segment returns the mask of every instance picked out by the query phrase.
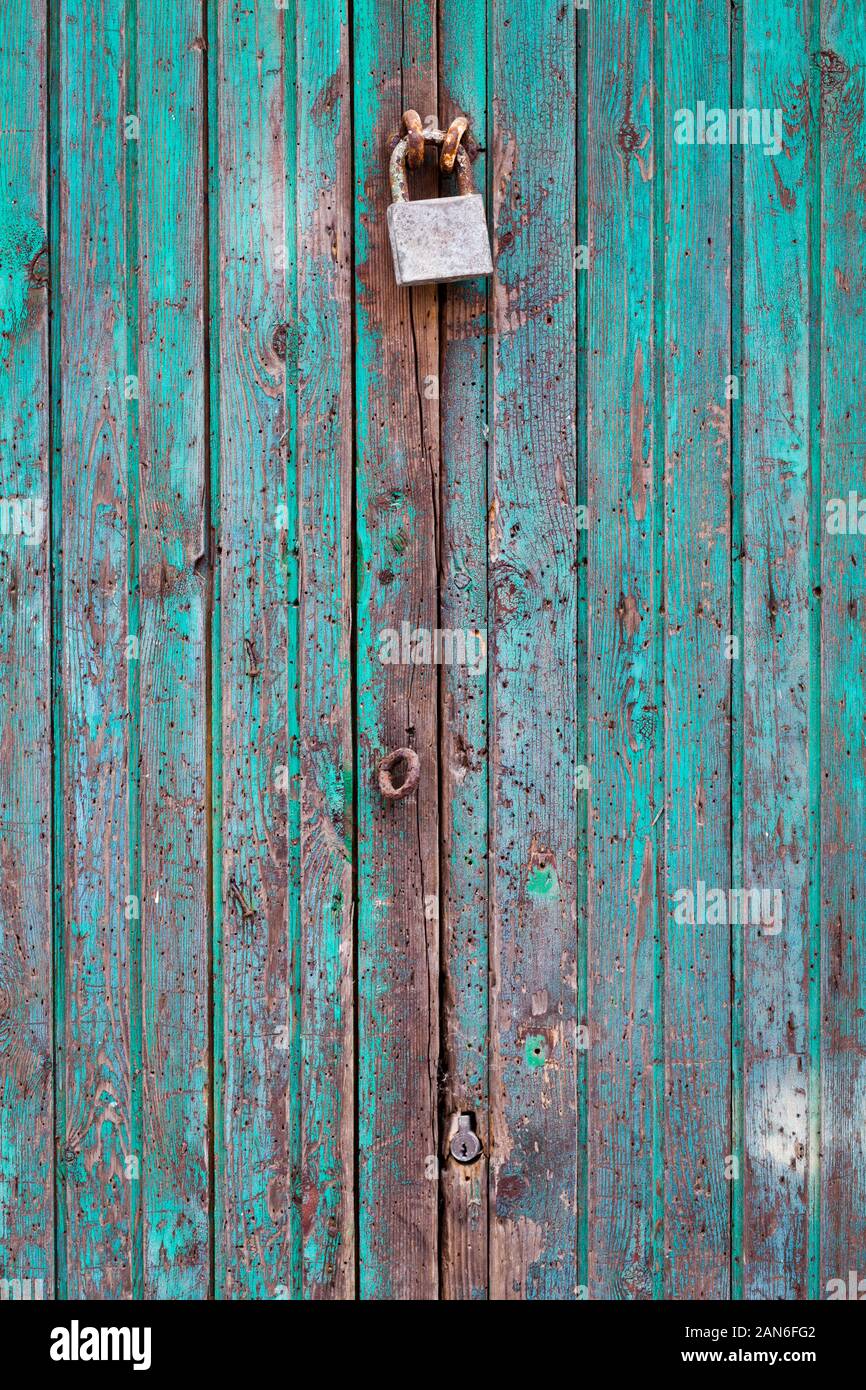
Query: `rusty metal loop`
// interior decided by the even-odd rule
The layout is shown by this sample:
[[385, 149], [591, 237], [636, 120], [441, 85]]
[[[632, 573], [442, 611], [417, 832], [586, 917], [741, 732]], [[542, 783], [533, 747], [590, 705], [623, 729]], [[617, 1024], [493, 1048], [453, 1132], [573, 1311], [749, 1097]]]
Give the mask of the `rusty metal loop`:
[[440, 157], [440, 167], [443, 172], [449, 173], [453, 171], [455, 160], [460, 143], [469, 123], [466, 115], [459, 115], [451, 121], [445, 134]]
[[416, 110], [410, 108], [403, 112], [402, 120], [406, 131], [407, 151], [407, 163], [409, 168], [413, 170], [420, 168], [423, 162], [425, 149], [424, 130], [420, 115]]
[[30, 284], [39, 287], [46, 286], [49, 282], [49, 251], [47, 246], [42, 246], [31, 260], [25, 267]]
[[[396, 749], [380, 760], [378, 767], [378, 781], [380, 792], [386, 799], [393, 800], [401, 799], [411, 794], [418, 786], [420, 779], [420, 759], [414, 749], [404, 747]], [[405, 768], [405, 774], [400, 782], [395, 785], [392, 774], [402, 764]]]
[[[390, 156], [389, 168], [392, 202], [409, 202], [407, 167], [410, 136], [406, 135], [396, 144]], [[474, 182], [471, 165], [467, 152], [462, 144], [457, 146], [455, 159], [457, 172], [457, 191], [460, 196], [466, 196], [475, 192]], [[445, 133], [438, 129], [428, 127], [423, 130], [423, 142], [443, 146], [446, 137]]]

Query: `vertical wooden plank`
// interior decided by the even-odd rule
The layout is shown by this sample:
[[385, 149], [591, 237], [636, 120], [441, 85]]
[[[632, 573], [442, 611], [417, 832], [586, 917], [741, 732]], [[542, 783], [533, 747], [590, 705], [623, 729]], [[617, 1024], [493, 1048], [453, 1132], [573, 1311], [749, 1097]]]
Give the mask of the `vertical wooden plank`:
[[576, 18], [577, 87], [576, 178], [576, 233], [579, 250], [576, 259], [577, 377], [576, 421], [578, 526], [577, 535], [577, 742], [578, 770], [577, 801], [577, 1003], [579, 1028], [577, 1070], [577, 1266], [578, 1292], [582, 1299], [588, 1294], [589, 1243], [587, 1146], [589, 1117], [588, 1094], [588, 873], [589, 854], [588, 739], [588, 593], [587, 550], [589, 512], [587, 459], [588, 359], [588, 248], [589, 234], [588, 162], [589, 142], [588, 64], [588, 11], [578, 10]]
[[[442, 937], [442, 1142], [441, 1293], [445, 1299], [474, 1299], [487, 1297], [488, 1261], [488, 1116], [487, 601], [488, 329], [486, 280], [447, 287], [442, 320], [442, 379], [438, 384], [441, 419], [442, 517], [440, 629], [450, 635], [452, 659], [443, 663], [440, 747], [442, 879], [440, 914]], [[468, 11], [459, 0], [443, 0], [440, 12], [440, 115], [444, 129], [456, 114], [467, 114], [472, 125], [464, 142], [485, 144], [487, 135], [487, 12], [482, 3]], [[483, 1147], [481, 1157], [468, 1167], [449, 1157], [449, 1144], [460, 1114], [470, 1114]], [[486, 157], [482, 152], [473, 165], [476, 187], [486, 192]]]
[[[664, 171], [667, 230], [665, 276], [656, 293], [664, 296], [665, 520], [665, 851], [667, 932], [665, 955], [665, 1297], [725, 1299], [729, 1290], [729, 1191], [726, 1157], [730, 1152], [730, 962], [728, 926], [707, 924], [694, 912], [683, 922], [678, 893], [696, 893], [699, 881], [726, 894], [730, 883], [730, 665], [727, 642], [730, 631], [730, 450], [728, 380], [730, 373], [730, 149], [678, 142], [668, 136]], [[689, 0], [667, 8], [665, 40], [665, 107], [668, 132], [677, 128], [676, 112], [695, 111], [699, 99], [709, 107], [728, 109], [730, 82], [728, 13], [712, 0]]]
[[491, 693], [491, 1172], [490, 1291], [493, 1298], [572, 1298], [577, 1293], [577, 1120], [576, 1116], [577, 934], [577, 723], [576, 640], [577, 630], [575, 177], [576, 25], [572, 6], [494, 0], [492, 19], [493, 182], [497, 259], [489, 567], [493, 634]]
[[352, 632], [352, 515], [353, 489], [351, 105], [347, 0], [304, 0], [298, 23], [298, 466], [301, 507], [300, 655], [302, 1075], [301, 1116], [303, 1227], [303, 1292], [306, 1297], [351, 1298], [355, 1279], [354, 1198], [353, 833]]
[[810, 144], [808, 3], [747, 1], [744, 8], [744, 107], [781, 115], [782, 151], [767, 154], [764, 142], [744, 144], [743, 434], [744, 546], [744, 887], [782, 893], [781, 929], [744, 927], [744, 1293], [747, 1298], [805, 1297], [807, 1265], [807, 1170], [818, 1154], [809, 1155], [809, 1051], [808, 982], [810, 811], [808, 735], [810, 682], [808, 517]]
[[[731, 669], [731, 881], [744, 882], [743, 862], [744, 766], [744, 652], [743, 533], [744, 509], [742, 465], [743, 298], [744, 284], [743, 268], [746, 233], [743, 218], [744, 185], [743, 150], [739, 147], [731, 149], [731, 372], [737, 376], [738, 393], [733, 393], [730, 406], [731, 524], [731, 636], [739, 655]], [[743, 1296], [742, 1257], [743, 1252], [744, 1116], [743, 1054], [744, 1046], [744, 932], [731, 933], [731, 1165], [730, 1246], [731, 1255], [730, 1298], [740, 1301]], [[743, 109], [743, 9], [737, 6], [730, 14], [731, 104], [734, 109]]]
[[48, 105], [46, 6], [38, 0], [16, 0], [0, 11], [0, 85], [4, 94], [4, 112], [0, 127], [0, 751], [0, 826], [2, 877], [0, 912], [0, 1280], [30, 1280], [31, 1297], [53, 1297], [53, 1182], [51, 896], [51, 621], [48, 430], [49, 396], [47, 292], [36, 280], [46, 272], [47, 224], [46, 148]]
[[[387, 662], [389, 633], [401, 634], [403, 622], [431, 634], [437, 625], [439, 474], [438, 402], [424, 387], [439, 371], [437, 289], [397, 290], [386, 228], [390, 139], [398, 134], [402, 110], [412, 106], [426, 117], [437, 113], [437, 36], [435, 4], [357, 0], [354, 7], [354, 69], [356, 204], [357, 615], [358, 919], [358, 1144], [360, 1292], [364, 1298], [435, 1298], [438, 1293], [437, 1213], [438, 1195], [437, 1075], [439, 1006], [439, 911], [437, 729], [438, 671], [431, 665]], [[386, 803], [377, 786], [377, 763], [391, 749], [412, 746], [421, 760], [421, 785], [406, 799]]]
[[830, 1281], [841, 1278], [847, 1289], [849, 1270], [866, 1271], [866, 1074], [866, 929], [862, 905], [866, 898], [866, 778], [862, 753], [866, 715], [866, 592], [864, 580], [866, 410], [864, 406], [866, 299], [864, 212], [866, 145], [863, 102], [866, 59], [866, 14], [860, 4], [825, 3], [820, 41], [821, 185], [820, 303], [821, 307], [821, 515], [822, 696], [821, 715], [822, 779], [821, 821], [822, 843], [822, 1169], [820, 1297], [828, 1294]]
[[209, 1278], [208, 1222], [209, 934], [206, 792], [206, 666], [205, 621], [208, 599], [208, 548], [205, 534], [204, 265], [203, 40], [200, 5], [190, 0], [169, 9], [161, 0], [137, 0], [137, 40], [139, 340], [138, 369], [140, 474], [138, 491], [140, 588], [141, 900], [144, 1086], [142, 1199], [145, 1297], [204, 1298]]
[[295, 543], [295, 492], [288, 478], [294, 415], [287, 412], [286, 379], [293, 380], [296, 345], [294, 302], [294, 215], [289, 203], [294, 141], [294, 10], [270, 5], [248, 6], [240, 0], [217, 0], [209, 29], [212, 62], [217, 64], [215, 110], [219, 165], [216, 183], [218, 322], [218, 395], [220, 606], [218, 623], [221, 736], [221, 880], [216, 918], [215, 1038], [216, 1094], [215, 1286], [218, 1298], [283, 1296], [297, 1285], [291, 1209], [290, 1134], [295, 1097], [290, 1095], [292, 1046], [295, 1034], [289, 930], [290, 894], [287, 794], [298, 797], [290, 775], [290, 684], [289, 645], [297, 611], [289, 583]]
[[128, 636], [127, 427], [124, 387], [127, 367], [125, 185], [124, 137], [126, 16], [121, 0], [89, 5], [67, 0], [60, 12], [60, 214], [63, 573], [62, 746], [56, 751], [63, 763], [65, 871], [64, 953], [66, 1016], [63, 1025], [65, 1131], [60, 1137], [66, 1178], [68, 1289], [69, 1297], [120, 1297], [132, 1294], [135, 1188], [127, 1177], [126, 1159], [138, 1153], [133, 1110], [134, 1024], [131, 1007], [132, 937], [127, 919], [129, 826], [128, 793]]
[[658, 389], [654, 353], [653, 280], [654, 179], [661, 176], [661, 143], [653, 124], [654, 51], [652, 4], [616, 0], [607, 7], [590, 6], [588, 21], [589, 107], [588, 154], [589, 243], [588, 332], [588, 710], [590, 772], [588, 895], [588, 1229], [590, 1298], [649, 1298], [659, 1283], [654, 1230], [658, 1217], [659, 1121], [656, 1068], [659, 1061], [658, 912], [662, 846], [661, 721], [657, 642], [662, 579], [654, 564], [661, 506], [654, 409]]

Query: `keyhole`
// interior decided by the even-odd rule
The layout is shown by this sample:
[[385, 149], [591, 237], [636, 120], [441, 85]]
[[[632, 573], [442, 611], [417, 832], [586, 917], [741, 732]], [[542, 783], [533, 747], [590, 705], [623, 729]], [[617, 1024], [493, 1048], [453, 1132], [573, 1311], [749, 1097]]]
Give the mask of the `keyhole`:
[[451, 1157], [459, 1163], [468, 1165], [473, 1163], [482, 1151], [481, 1143], [473, 1127], [474, 1115], [470, 1112], [464, 1112], [456, 1117], [458, 1121], [458, 1130], [453, 1133], [449, 1143], [449, 1150]]

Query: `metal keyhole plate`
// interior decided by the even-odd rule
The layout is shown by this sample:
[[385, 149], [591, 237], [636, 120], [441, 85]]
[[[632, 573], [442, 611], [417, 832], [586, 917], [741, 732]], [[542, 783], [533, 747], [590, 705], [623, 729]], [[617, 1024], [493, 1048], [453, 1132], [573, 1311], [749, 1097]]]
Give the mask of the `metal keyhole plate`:
[[451, 1139], [449, 1149], [452, 1157], [459, 1163], [467, 1164], [472, 1162], [479, 1157], [482, 1148], [480, 1140], [477, 1134], [471, 1127], [471, 1121], [469, 1115], [460, 1115], [458, 1119], [458, 1127]]

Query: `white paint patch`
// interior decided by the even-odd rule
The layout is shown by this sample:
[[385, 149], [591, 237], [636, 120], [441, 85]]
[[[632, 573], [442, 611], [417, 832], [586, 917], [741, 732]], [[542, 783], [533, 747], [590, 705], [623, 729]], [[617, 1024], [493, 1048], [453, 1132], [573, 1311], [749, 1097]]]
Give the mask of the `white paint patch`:
[[772, 1060], [752, 1074], [752, 1087], [758, 1089], [763, 1081], [764, 1098], [759, 1121], [748, 1126], [747, 1140], [749, 1156], [756, 1165], [767, 1165], [768, 1161], [781, 1171], [804, 1166], [808, 1143], [808, 1109], [805, 1079], [797, 1067], [796, 1059], [779, 1061]]
[[532, 1002], [531, 1004], [533, 1016], [538, 1017], [543, 1015], [547, 1012], [548, 1006], [548, 992], [543, 989], [532, 994]]

